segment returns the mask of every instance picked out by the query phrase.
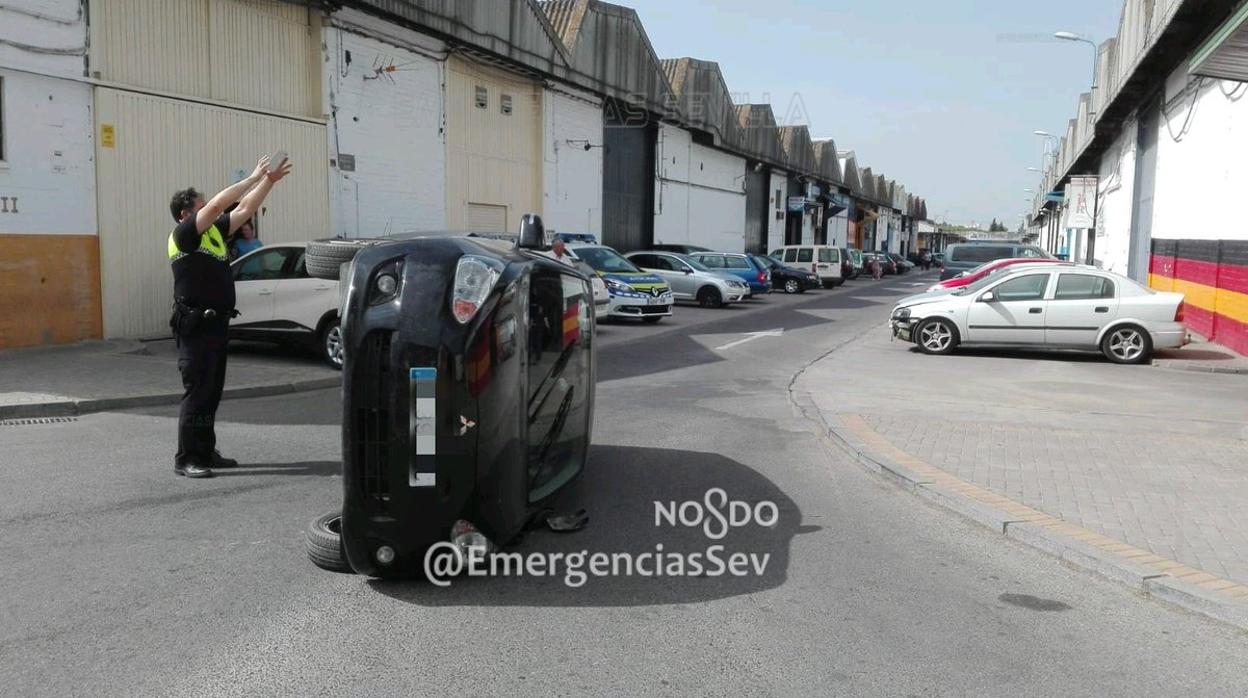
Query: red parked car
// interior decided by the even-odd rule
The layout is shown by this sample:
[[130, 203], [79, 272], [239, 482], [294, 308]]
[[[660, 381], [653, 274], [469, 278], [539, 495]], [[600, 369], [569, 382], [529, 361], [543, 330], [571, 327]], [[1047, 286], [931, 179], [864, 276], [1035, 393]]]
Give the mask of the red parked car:
[[960, 275], [937, 283], [928, 288], [926, 292], [944, 291], [956, 289], [973, 283], [999, 269], [1021, 263], [1061, 263], [1060, 260], [1049, 260], [1034, 258], [1007, 258], [987, 262]]

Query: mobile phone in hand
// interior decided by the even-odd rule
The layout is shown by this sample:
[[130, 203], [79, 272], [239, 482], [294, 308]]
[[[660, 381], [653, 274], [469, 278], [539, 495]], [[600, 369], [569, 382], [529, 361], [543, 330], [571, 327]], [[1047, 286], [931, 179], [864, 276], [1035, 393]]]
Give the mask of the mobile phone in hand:
[[282, 150], [276, 150], [270, 157], [268, 165], [268, 172], [272, 173], [278, 171], [284, 161], [288, 159], [288, 156], [286, 152]]

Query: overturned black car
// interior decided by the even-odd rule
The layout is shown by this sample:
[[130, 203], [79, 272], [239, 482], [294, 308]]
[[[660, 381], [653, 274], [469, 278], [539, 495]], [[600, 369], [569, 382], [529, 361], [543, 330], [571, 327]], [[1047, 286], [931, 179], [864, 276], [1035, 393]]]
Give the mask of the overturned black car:
[[314, 520], [308, 538], [308, 554], [318, 565], [377, 577], [415, 573], [430, 545], [447, 540], [457, 522], [467, 521], [492, 541], [505, 543], [515, 537], [551, 499], [585, 469], [590, 444], [595, 390], [593, 291], [584, 274], [543, 254], [545, 234], [537, 217], [526, 215], [518, 238], [507, 240], [467, 233], [446, 233], [361, 241], [321, 241], [309, 245], [309, 269], [314, 275], [339, 277], [338, 262], [350, 258], [340, 269], [344, 293], [341, 312], [344, 348], [342, 449], [344, 498], [340, 517], [330, 514]]

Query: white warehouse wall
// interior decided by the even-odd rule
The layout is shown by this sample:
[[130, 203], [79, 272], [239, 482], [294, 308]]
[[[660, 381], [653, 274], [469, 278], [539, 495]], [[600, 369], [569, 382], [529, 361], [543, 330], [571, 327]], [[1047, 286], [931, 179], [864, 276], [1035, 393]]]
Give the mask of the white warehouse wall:
[[655, 158], [659, 169], [655, 197], [654, 241], [660, 243], [686, 243], [729, 252], [742, 252], [745, 248], [744, 232], [746, 199], [744, 189], [745, 159], [693, 143], [690, 132], [668, 124], [661, 124]]
[[770, 178], [768, 235], [767, 252], [769, 253], [784, 245], [787, 210], [787, 175], [785, 171], [772, 169]]
[[1126, 275], [1130, 256], [1130, 244], [1136, 159], [1137, 121], [1132, 117], [1123, 124], [1122, 131], [1112, 145], [1102, 154], [1099, 168], [1095, 255], [1104, 269]]
[[[354, 237], [418, 230], [446, 229], [446, 144], [443, 134], [444, 104], [442, 86], [445, 65], [431, 39], [391, 26], [376, 27], [378, 22], [360, 13], [346, 11], [334, 14], [335, 26], [325, 28], [325, 93], [327, 101], [329, 154], [335, 166], [330, 168], [331, 235]], [[359, 23], [370, 33], [388, 37], [386, 41], [368, 38], [348, 29]], [[342, 154], [354, 156], [354, 171], [343, 167]], [[397, 69], [379, 74], [376, 69], [392, 65]]]
[[[68, 52], [64, 55], [26, 50], [0, 40], [0, 66], [46, 75], [81, 79], [84, 75], [86, 42], [86, 18], [83, 12], [81, 0], [25, 0], [17, 3], [0, 3], [0, 38], [45, 49], [54, 49], [59, 53]], [[24, 11], [18, 11], [19, 5]]]
[[1248, 189], [1248, 166], [1244, 165], [1243, 155], [1248, 150], [1248, 83], [1205, 80], [1194, 100], [1191, 92], [1183, 92], [1189, 81], [1185, 64], [1171, 75], [1166, 86], [1167, 107], [1160, 118], [1152, 236], [1156, 238], [1213, 239], [1248, 239], [1248, 229], [1234, 223], [1236, 217], [1228, 214], [1228, 208], [1240, 200]]
[[601, 236], [602, 227], [603, 143], [603, 113], [601, 102], [591, 95], [560, 86], [557, 90], [547, 87], [544, 91], [543, 126], [543, 221], [548, 231], [588, 233]]
[[91, 88], [89, 84], [0, 69], [3, 90], [5, 151], [0, 170], [0, 233], [64, 234], [95, 235], [97, 231], [95, 201], [95, 177]]

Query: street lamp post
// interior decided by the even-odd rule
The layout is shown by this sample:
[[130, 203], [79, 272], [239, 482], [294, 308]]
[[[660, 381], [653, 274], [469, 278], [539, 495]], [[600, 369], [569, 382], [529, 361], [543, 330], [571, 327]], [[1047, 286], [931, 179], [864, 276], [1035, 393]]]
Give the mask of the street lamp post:
[[1089, 108], [1089, 116], [1091, 117], [1095, 112], [1095, 93], [1098, 88], [1097, 81], [1097, 67], [1099, 56], [1099, 48], [1095, 41], [1081, 35], [1072, 32], [1064, 31], [1054, 33], [1054, 37], [1061, 40], [1084, 43], [1092, 47], [1093, 52], [1092, 75], [1091, 94], [1093, 99]]

